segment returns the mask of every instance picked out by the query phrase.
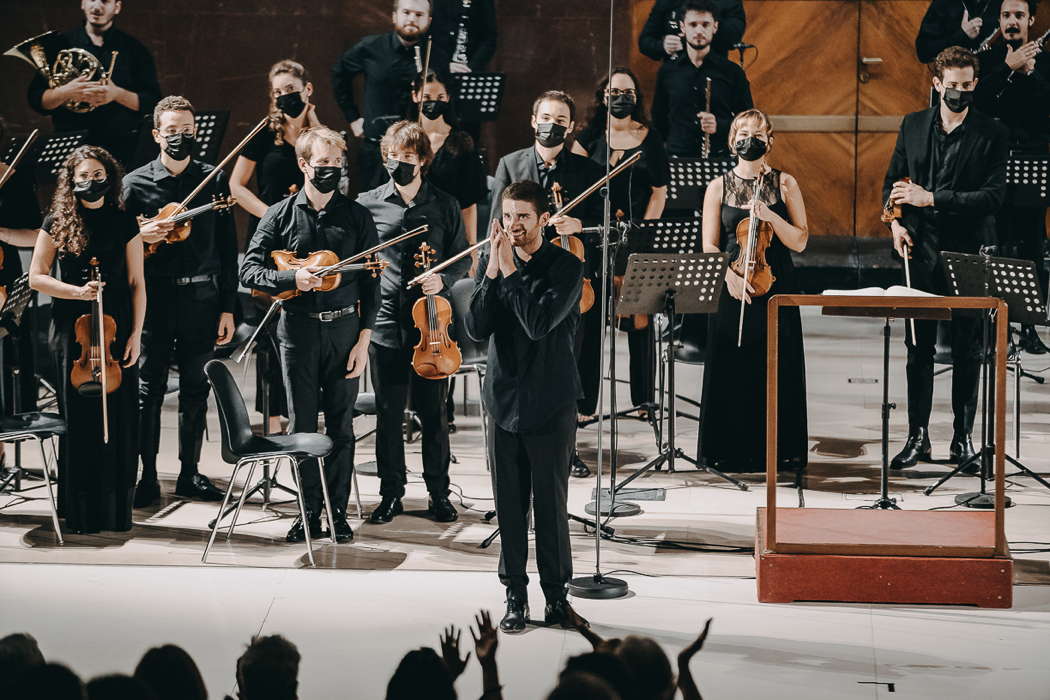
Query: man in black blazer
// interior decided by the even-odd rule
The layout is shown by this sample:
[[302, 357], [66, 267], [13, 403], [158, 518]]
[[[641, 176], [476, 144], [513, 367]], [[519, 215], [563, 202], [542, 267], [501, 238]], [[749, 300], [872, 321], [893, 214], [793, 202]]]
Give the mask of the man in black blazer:
[[[938, 294], [951, 294], [939, 254], [943, 251], [977, 253], [981, 246], [995, 242], [995, 214], [1004, 201], [1007, 152], [1007, 131], [996, 121], [970, 107], [978, 80], [978, 59], [969, 49], [951, 46], [938, 54], [933, 65], [933, 85], [940, 97], [939, 106], [905, 116], [883, 185], [883, 198], [901, 206], [901, 219], [891, 222], [894, 249], [902, 256], [910, 254], [913, 287]], [[905, 448], [892, 460], [892, 468], [901, 469], [930, 458], [929, 417], [932, 409], [934, 348], [936, 337], [936, 321], [915, 321], [916, 340], [907, 334], [908, 359], [907, 364], [909, 435]], [[950, 322], [953, 367], [952, 396], [954, 435], [948, 452], [953, 463], [967, 460], [974, 452], [970, 436], [975, 415], [979, 372], [980, 342], [977, 319], [958, 315]]]
[[[492, 193], [490, 221], [502, 221], [502, 191], [513, 182], [529, 181], [539, 183], [549, 196], [556, 183], [560, 189], [563, 201], [567, 203], [603, 177], [604, 169], [588, 158], [571, 152], [566, 143], [575, 126], [575, 103], [567, 93], [552, 90], [542, 93], [533, 104], [531, 123], [535, 139], [533, 144], [502, 157], [497, 167]], [[599, 303], [595, 302], [594, 307], [582, 314], [577, 333], [576, 355], [584, 395], [577, 406], [582, 417], [589, 417], [597, 411], [597, 399], [601, 367], [599, 345], [601, 330]], [[590, 196], [568, 215], [550, 218], [544, 234], [550, 239], [554, 232], [571, 235], [580, 234], [581, 228], [600, 225], [603, 218], [602, 198], [597, 193]], [[585, 256], [584, 275], [596, 293], [600, 288], [600, 241], [590, 236], [584, 236]], [[574, 454], [572, 475], [579, 477], [586, 476], [590, 471]], [[551, 211], [557, 210], [552, 201]]]

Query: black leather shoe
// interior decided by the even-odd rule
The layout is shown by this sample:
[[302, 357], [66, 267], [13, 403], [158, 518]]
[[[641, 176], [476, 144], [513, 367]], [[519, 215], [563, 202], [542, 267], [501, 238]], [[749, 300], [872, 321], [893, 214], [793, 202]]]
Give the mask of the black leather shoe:
[[[302, 518], [300, 515], [293, 523], [286, 535], [286, 542], [301, 542], [305, 541], [305, 535]], [[319, 515], [307, 511], [307, 518], [310, 530], [309, 532], [311, 539], [321, 539], [323, 534]]]
[[591, 475], [591, 471], [587, 465], [582, 461], [578, 454], [574, 452], [570, 464], [570, 476], [577, 478], [585, 478]]
[[[971, 459], [976, 453], [970, 435], [958, 433], [954, 435], [949, 448], [949, 461], [954, 464], [959, 464]], [[979, 470], [979, 461], [974, 459], [970, 466], [975, 466], [974, 473]], [[969, 469], [965, 470], [969, 473]]]
[[448, 523], [458, 520], [458, 513], [450, 501], [446, 496], [432, 496], [429, 504], [428, 511], [434, 518], [438, 522]]
[[921, 460], [928, 461], [931, 457], [931, 445], [927, 428], [919, 427], [910, 434], [903, 449], [891, 460], [890, 468], [898, 470], [914, 466]]
[[[333, 509], [334, 529], [336, 541], [340, 543], [353, 541], [354, 535], [353, 531], [347, 520], [347, 516], [345, 511], [337, 509]], [[331, 533], [324, 533], [329, 536]]]
[[196, 474], [189, 478], [179, 477], [176, 486], [175, 494], [182, 497], [205, 501], [222, 501], [224, 497], [223, 492], [216, 488], [208, 478], [200, 474]]
[[155, 479], [141, 479], [135, 489], [133, 504], [134, 508], [141, 508], [153, 505], [159, 501], [160, 493], [159, 482]]
[[1028, 325], [1024, 325], [1021, 330], [1018, 346], [1026, 353], [1036, 355], [1047, 354], [1050, 350], [1042, 341], [1034, 326]]
[[545, 608], [545, 623], [549, 626], [560, 626], [564, 629], [576, 629], [589, 627], [589, 623], [573, 609], [565, 598], [561, 598], [553, 601], [548, 601]]
[[388, 523], [395, 517], [403, 513], [403, 505], [400, 497], [391, 497], [387, 496], [382, 498], [381, 503], [369, 516], [369, 522], [375, 524], [383, 524]]
[[500, 629], [506, 633], [519, 633], [525, 630], [529, 614], [527, 595], [525, 592], [508, 589], [506, 601], [507, 608], [506, 613], [499, 625]]

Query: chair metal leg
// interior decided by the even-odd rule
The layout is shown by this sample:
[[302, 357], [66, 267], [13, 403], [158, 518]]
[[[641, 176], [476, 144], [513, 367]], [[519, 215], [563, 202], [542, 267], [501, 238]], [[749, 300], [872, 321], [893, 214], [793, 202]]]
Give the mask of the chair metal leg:
[[481, 420], [481, 424], [483, 436], [486, 469], [491, 473], [492, 469], [488, 447], [489, 443], [487, 432], [487, 415], [483, 401], [481, 387], [483, 380], [483, 373], [479, 370], [475, 370], [479, 383], [479, 413]]
[[359, 520], [363, 518], [363, 511], [356, 469], [354, 469], [352, 473], [352, 483], [356, 502], [357, 516]]
[[233, 513], [226, 535], [226, 539], [228, 542], [231, 538], [237, 521], [242, 508], [246, 500], [247, 495], [251, 489], [250, 486], [255, 469], [258, 463], [257, 459], [250, 462], [248, 474], [238, 500], [237, 506]]
[[207, 556], [213, 544], [218, 530], [220, 526], [220, 522], [222, 515], [226, 510], [235, 482], [236, 476], [244, 461], [238, 461], [231, 475], [227, 489], [224, 498], [214, 522], [210, 536], [202, 557], [202, 563], [207, 563]]
[[297, 496], [304, 532], [304, 537], [307, 548], [308, 559], [311, 567], [315, 566], [312, 550], [312, 544], [309, 529], [309, 523], [306, 511], [298, 459], [289, 456], [288, 458], [291, 462], [291, 468], [296, 486]]
[[48, 494], [48, 500], [56, 536], [59, 544], [63, 546], [64, 542], [60, 527], [55, 500], [50, 477], [50, 468], [44, 447], [43, 440], [38, 436], [36, 436], [42, 460], [42, 466], [44, 478]]
[[328, 521], [331, 540], [333, 544], [337, 543], [334, 524], [333, 513], [326, 481], [326, 476], [324, 468], [324, 458], [318, 458], [319, 475], [321, 483], [323, 500], [326, 511]]

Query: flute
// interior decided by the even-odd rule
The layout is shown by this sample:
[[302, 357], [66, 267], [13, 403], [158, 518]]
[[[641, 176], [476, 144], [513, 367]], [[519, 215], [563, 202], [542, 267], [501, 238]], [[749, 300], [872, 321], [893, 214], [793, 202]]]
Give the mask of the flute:
[[[710, 77], [706, 77], [705, 94], [705, 112], [710, 113], [711, 108], [712, 88], [712, 82]], [[709, 159], [710, 153], [710, 145], [711, 141], [709, 133], [705, 131], [703, 134], [702, 153], [702, 158], [706, 160]]]

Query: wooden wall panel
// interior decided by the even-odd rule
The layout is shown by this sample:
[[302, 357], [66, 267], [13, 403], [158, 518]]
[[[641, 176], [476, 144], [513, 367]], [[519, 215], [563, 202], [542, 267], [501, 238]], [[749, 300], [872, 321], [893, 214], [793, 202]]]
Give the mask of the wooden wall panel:
[[881, 58], [883, 63], [867, 68], [869, 80], [859, 82], [859, 114], [864, 115], [901, 115], [925, 108], [928, 104], [930, 80], [928, 68], [917, 60], [914, 43], [922, 17], [929, 3], [925, 0], [862, 0], [858, 3], [860, 8], [860, 35], [859, 48], [861, 57]]
[[888, 228], [880, 220], [882, 205], [882, 186], [896, 140], [896, 132], [892, 133], [863, 133], [859, 135], [857, 151], [858, 167], [856, 205], [856, 235], [862, 237], [884, 237], [888, 240], [890, 236]]
[[799, 181], [806, 207], [810, 234], [816, 236], [843, 236], [852, 234], [854, 215], [852, 191], [854, 175], [853, 168], [854, 138], [852, 133], [791, 133], [777, 133], [769, 159], [773, 166], [791, 174]]

